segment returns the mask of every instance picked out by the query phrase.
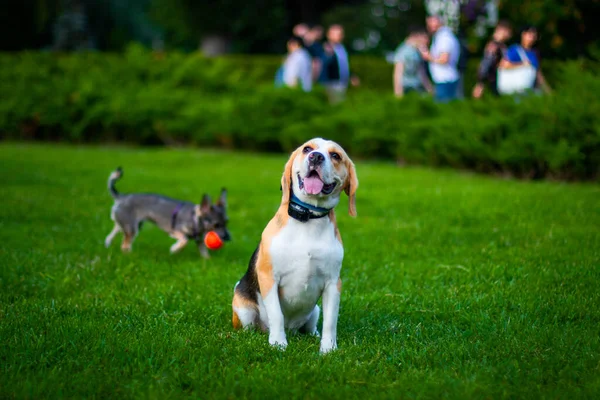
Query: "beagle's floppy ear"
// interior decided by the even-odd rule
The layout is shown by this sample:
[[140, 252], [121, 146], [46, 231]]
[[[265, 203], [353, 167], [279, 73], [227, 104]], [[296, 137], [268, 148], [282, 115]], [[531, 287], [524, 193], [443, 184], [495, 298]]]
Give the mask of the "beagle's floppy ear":
[[348, 175], [346, 179], [346, 183], [344, 189], [349, 198], [349, 215], [354, 217], [357, 215], [356, 206], [356, 198], [355, 194], [358, 187], [358, 181], [354, 164], [350, 159], [347, 159], [346, 165], [348, 173]]
[[292, 182], [293, 182], [292, 177], [292, 168], [295, 158], [298, 153], [298, 150], [295, 150], [290, 156], [289, 160], [285, 164], [284, 170], [281, 181], [282, 199], [282, 203], [289, 203], [290, 199], [290, 193]]

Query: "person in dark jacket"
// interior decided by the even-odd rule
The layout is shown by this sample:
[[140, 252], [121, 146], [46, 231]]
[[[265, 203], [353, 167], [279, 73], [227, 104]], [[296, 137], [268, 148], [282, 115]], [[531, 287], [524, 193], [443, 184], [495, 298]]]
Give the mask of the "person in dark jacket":
[[338, 102], [344, 99], [349, 83], [355, 86], [359, 84], [358, 78], [350, 74], [349, 58], [346, 49], [342, 43], [344, 36], [344, 31], [342, 26], [337, 24], [329, 27], [327, 34], [327, 40], [323, 45], [324, 51], [321, 64], [321, 72], [319, 81], [324, 85], [332, 103]]
[[484, 55], [479, 65], [477, 77], [477, 83], [473, 89], [472, 96], [475, 98], [481, 98], [487, 86], [490, 93], [496, 96], [499, 95], [497, 87], [497, 73], [498, 67], [506, 52], [507, 48], [506, 43], [512, 35], [512, 27], [508, 21], [500, 21], [497, 25], [491, 39], [486, 45], [484, 51]]
[[312, 58], [312, 67], [313, 79], [315, 82], [319, 78], [322, 68], [322, 61], [324, 54], [324, 50], [322, 42], [323, 36], [323, 30], [322, 26], [318, 25], [311, 25], [308, 32], [304, 37], [304, 44], [306, 49], [309, 53]]

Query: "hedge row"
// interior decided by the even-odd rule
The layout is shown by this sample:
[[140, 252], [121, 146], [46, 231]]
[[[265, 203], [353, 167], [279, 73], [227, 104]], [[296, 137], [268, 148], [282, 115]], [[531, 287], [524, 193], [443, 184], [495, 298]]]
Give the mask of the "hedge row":
[[[360, 89], [364, 89], [389, 92], [392, 90], [392, 85], [393, 65], [387, 62], [383, 57], [363, 56], [350, 56], [351, 71], [361, 79], [361, 85]], [[276, 56], [260, 56], [230, 55], [223, 59], [234, 64], [236, 69], [240, 69], [252, 75], [257, 81], [267, 83], [272, 82], [276, 71], [280, 66], [282, 62], [282, 57]], [[469, 59], [467, 71], [464, 73], [465, 91], [468, 95], [476, 83], [478, 66], [480, 61], [477, 56], [473, 56]], [[545, 76], [550, 83], [556, 82], [561, 80], [561, 68], [562, 62], [551, 60], [543, 60], [542, 67]]]
[[562, 78], [555, 82], [556, 93], [547, 97], [487, 99], [439, 105], [424, 97], [411, 96], [398, 101], [387, 91], [355, 90], [343, 104], [330, 106], [322, 90], [307, 94], [293, 90], [273, 88], [269, 81], [264, 83], [266, 72], [248, 62], [244, 65], [234, 58], [206, 59], [196, 55], [167, 54], [155, 55], [135, 46], [123, 55], [94, 53], [71, 55], [55, 55], [47, 53], [0, 54], [0, 136], [9, 139], [35, 139], [80, 142], [123, 141], [145, 144], [166, 144], [181, 143], [272, 151], [289, 151], [308, 138], [321, 135], [338, 141], [355, 157], [373, 157], [400, 160], [404, 162], [474, 169], [480, 171], [539, 178], [548, 176], [569, 179], [596, 179], [600, 171], [600, 82], [597, 67], [577, 62], [565, 63], [555, 71]]

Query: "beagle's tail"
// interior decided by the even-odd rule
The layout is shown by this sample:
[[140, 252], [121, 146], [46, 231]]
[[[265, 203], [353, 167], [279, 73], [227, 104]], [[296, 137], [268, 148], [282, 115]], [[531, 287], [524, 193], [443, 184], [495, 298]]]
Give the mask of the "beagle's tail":
[[108, 189], [111, 195], [114, 199], [116, 199], [120, 197], [120, 193], [116, 190], [115, 184], [117, 180], [118, 180], [122, 177], [123, 173], [122, 167], [118, 167], [117, 169], [110, 174], [108, 181]]

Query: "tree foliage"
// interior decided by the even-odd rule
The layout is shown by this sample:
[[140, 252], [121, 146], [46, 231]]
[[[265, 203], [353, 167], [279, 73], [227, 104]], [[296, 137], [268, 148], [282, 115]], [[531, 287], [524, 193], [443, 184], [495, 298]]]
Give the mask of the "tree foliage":
[[588, 47], [600, 39], [600, 27], [595, 19], [600, 11], [600, 1], [596, 0], [501, 0], [499, 4], [501, 17], [509, 19], [517, 28], [528, 23], [537, 27], [541, 35], [539, 46], [546, 55], [565, 57], [572, 57], [585, 54]]
[[251, 2], [240, 0], [199, 1], [193, 0], [153, 0], [150, 11], [152, 18], [166, 30], [167, 41], [175, 45], [197, 45], [198, 41], [205, 36], [217, 35], [231, 40], [233, 50], [237, 52], [250, 52], [275, 50], [272, 42], [277, 40], [281, 34], [286, 21], [285, 0], [258, 0]]
[[356, 5], [346, 5], [334, 7], [323, 15], [322, 20], [325, 25], [340, 23], [345, 27], [347, 42], [352, 51], [363, 53], [380, 54], [384, 51], [394, 49], [406, 37], [409, 27], [414, 24], [424, 25], [425, 11], [423, 3], [419, 1], [387, 0], [372, 0]]
[[[346, 27], [347, 43], [352, 51], [380, 55], [395, 48], [406, 35], [408, 26], [415, 23], [424, 23], [425, 8], [431, 11], [433, 5], [458, 4], [462, 6], [461, 26], [469, 35], [472, 52], [478, 52], [491, 33], [492, 25], [480, 30], [479, 23], [487, 4], [498, 3], [500, 17], [511, 21], [517, 28], [527, 23], [537, 26], [541, 34], [539, 46], [546, 58], [570, 58], [590, 54], [590, 48], [599, 47], [600, 27], [593, 18], [600, 13], [600, 0], [330, 0], [258, 0], [251, 2], [236, 0], [81, 0], [84, 5], [92, 36], [99, 50], [121, 50], [129, 41], [138, 41], [150, 47], [158, 37], [163, 37], [168, 47], [195, 49], [204, 36], [217, 35], [231, 41], [230, 51], [238, 53], [283, 53], [286, 38], [295, 22], [309, 22], [325, 24], [340, 23]], [[53, 27], [68, 3], [64, 0], [5, 0], [0, 11], [0, 50], [16, 50], [51, 47], [53, 38]]]

